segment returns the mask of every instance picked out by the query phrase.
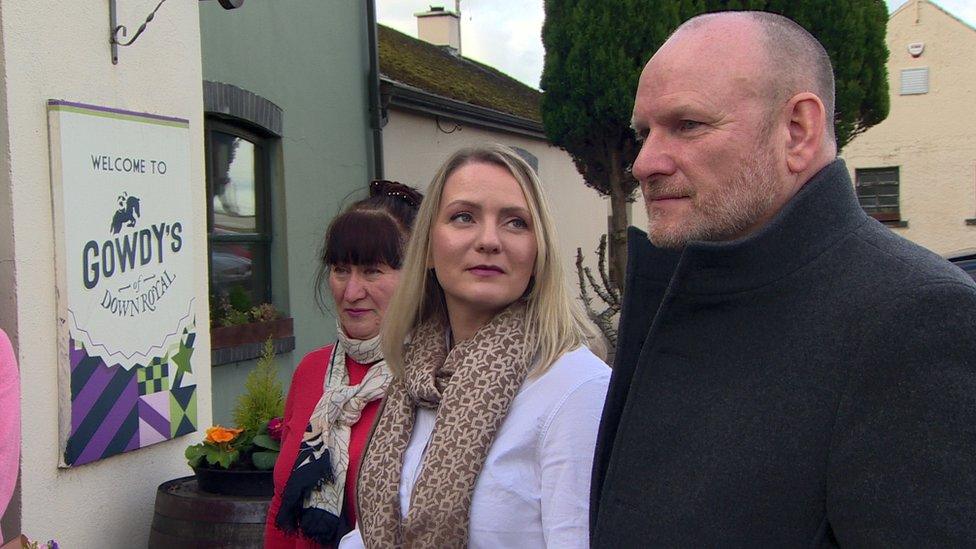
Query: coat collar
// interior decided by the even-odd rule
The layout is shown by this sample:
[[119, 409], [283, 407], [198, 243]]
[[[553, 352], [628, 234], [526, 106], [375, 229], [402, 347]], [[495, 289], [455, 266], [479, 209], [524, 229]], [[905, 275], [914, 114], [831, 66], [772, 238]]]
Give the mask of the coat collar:
[[723, 293], [743, 291], [760, 287], [786, 276], [807, 264], [869, 218], [860, 207], [844, 161], [837, 159], [825, 167], [806, 183], [772, 220], [757, 232], [737, 240], [724, 242], [692, 242], [682, 250], [665, 250], [652, 246], [643, 231], [631, 228], [628, 237], [628, 282], [635, 276], [657, 282], [666, 282], [675, 277], [674, 290], [691, 293]]

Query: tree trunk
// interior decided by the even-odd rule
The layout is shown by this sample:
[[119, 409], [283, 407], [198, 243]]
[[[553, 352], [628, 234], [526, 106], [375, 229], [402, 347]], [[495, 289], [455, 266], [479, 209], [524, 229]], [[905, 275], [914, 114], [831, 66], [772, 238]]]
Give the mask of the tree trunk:
[[609, 181], [611, 210], [609, 247], [611, 279], [623, 294], [627, 259], [627, 229], [629, 222], [627, 211], [627, 201], [628, 195], [625, 191], [625, 180], [628, 176], [622, 168], [619, 150], [612, 147], [609, 151], [610, 163]]
[[610, 273], [611, 279], [623, 293], [627, 259], [627, 228], [629, 224], [627, 213], [627, 197], [622, 188], [621, 182], [616, 181], [611, 184], [610, 200], [611, 204], [610, 233], [609, 243], [610, 257]]

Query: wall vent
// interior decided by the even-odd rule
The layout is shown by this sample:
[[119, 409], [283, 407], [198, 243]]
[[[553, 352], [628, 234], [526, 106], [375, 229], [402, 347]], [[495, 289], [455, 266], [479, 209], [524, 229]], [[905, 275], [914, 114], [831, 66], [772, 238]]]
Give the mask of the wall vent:
[[922, 68], [903, 69], [901, 72], [901, 78], [900, 95], [924, 94], [929, 92], [929, 69], [926, 67]]

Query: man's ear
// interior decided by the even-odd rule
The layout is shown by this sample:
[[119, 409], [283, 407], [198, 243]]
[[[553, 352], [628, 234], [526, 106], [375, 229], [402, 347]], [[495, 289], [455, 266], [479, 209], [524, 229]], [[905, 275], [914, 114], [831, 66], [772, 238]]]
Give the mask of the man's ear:
[[817, 159], [820, 154], [824, 143], [826, 127], [825, 108], [819, 97], [809, 92], [803, 92], [792, 97], [786, 106], [789, 129], [789, 139], [786, 145], [786, 155], [787, 165], [791, 173], [801, 173], [808, 169]]

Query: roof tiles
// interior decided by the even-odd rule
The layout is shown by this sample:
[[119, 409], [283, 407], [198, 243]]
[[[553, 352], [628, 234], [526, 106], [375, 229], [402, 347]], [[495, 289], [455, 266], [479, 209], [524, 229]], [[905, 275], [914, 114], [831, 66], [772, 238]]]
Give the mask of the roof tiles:
[[386, 78], [441, 96], [540, 122], [540, 92], [487, 65], [456, 55], [447, 49], [417, 39], [385, 26], [378, 24], [380, 71]]

